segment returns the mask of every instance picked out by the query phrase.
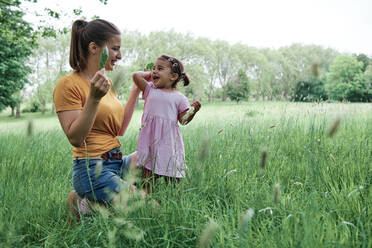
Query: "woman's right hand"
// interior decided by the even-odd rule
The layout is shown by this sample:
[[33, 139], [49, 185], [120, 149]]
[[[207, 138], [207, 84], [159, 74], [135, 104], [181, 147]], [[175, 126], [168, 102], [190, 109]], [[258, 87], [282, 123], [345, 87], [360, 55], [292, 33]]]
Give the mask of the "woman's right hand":
[[111, 84], [110, 82], [104, 73], [104, 69], [97, 71], [91, 81], [91, 87], [90, 94], [94, 99], [98, 101], [104, 96], [105, 96], [110, 89], [111, 88]]

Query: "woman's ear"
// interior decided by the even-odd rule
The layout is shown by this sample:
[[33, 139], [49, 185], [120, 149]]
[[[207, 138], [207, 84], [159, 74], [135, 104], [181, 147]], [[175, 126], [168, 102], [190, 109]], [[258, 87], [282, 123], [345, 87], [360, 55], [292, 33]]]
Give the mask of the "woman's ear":
[[93, 55], [97, 54], [99, 48], [95, 42], [90, 42], [88, 47], [89, 53]]

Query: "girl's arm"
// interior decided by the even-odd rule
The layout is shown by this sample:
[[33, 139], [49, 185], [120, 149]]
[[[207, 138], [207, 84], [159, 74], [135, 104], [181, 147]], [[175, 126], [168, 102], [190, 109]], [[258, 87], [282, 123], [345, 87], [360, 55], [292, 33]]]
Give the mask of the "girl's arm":
[[150, 71], [142, 72], [144, 71], [141, 71], [133, 73], [132, 77], [134, 82], [140, 90], [144, 92], [145, 89], [147, 85], [147, 80], [148, 82], [151, 78], [151, 73]]
[[82, 110], [78, 110], [62, 111], [58, 112], [58, 116], [61, 126], [67, 137], [72, 146], [78, 147], [82, 146], [92, 127], [98, 110], [98, 106], [101, 99], [110, 89], [111, 83], [107, 78], [102, 71], [98, 71], [93, 78], [91, 82], [91, 89], [85, 105]]
[[123, 136], [131, 120], [134, 110], [136, 103], [137, 97], [139, 96], [140, 90], [136, 85], [133, 85], [133, 87], [131, 91], [127, 102], [124, 108], [124, 117], [123, 121], [122, 126], [119, 132], [119, 136]]
[[201, 106], [200, 102], [196, 101], [195, 102], [191, 104], [191, 108], [187, 110], [186, 110], [180, 114], [179, 115], [179, 122], [183, 125], [185, 125], [189, 123], [193, 118], [197, 111], [198, 112], [200, 110]]

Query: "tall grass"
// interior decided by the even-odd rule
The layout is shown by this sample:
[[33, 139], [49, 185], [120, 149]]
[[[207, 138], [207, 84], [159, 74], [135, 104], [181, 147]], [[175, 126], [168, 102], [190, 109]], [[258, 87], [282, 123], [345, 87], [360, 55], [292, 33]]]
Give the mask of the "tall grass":
[[[191, 123], [182, 129], [188, 167], [187, 177], [182, 181], [181, 190], [161, 184], [153, 197], [160, 205], [159, 210], [137, 198], [127, 201], [129, 211], [115, 210], [83, 218], [80, 224], [68, 225], [67, 220], [66, 198], [72, 188], [71, 177], [72, 167], [70, 145], [60, 128], [56, 117], [34, 118], [32, 137], [27, 137], [27, 118], [19, 121], [11, 121], [5, 117], [0, 117], [0, 246], [5, 247], [198, 247], [336, 247], [372, 247], [372, 199], [371, 195], [372, 171], [372, 104], [322, 104], [254, 102], [238, 104], [211, 104], [204, 106]], [[124, 153], [133, 152], [136, 148], [141, 110], [137, 110], [125, 136], [120, 138]], [[333, 135], [329, 135], [331, 127], [339, 119], [339, 124]], [[263, 150], [267, 156], [262, 163]]]

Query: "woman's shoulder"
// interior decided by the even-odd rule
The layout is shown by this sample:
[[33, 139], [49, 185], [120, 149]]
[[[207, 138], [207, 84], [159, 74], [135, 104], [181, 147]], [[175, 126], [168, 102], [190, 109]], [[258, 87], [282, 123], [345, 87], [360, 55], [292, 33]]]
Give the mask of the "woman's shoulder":
[[57, 83], [56, 88], [69, 88], [80, 87], [86, 84], [83, 79], [79, 76], [77, 72], [74, 71], [70, 73], [66, 75], [65, 75], [60, 78], [59, 79]]
[[61, 77], [58, 81], [53, 92], [53, 95], [56, 95], [65, 94], [69, 92], [69, 94], [80, 95], [84, 95], [88, 94], [89, 90], [90, 89], [88, 84], [79, 76], [77, 72], [72, 72], [68, 74]]

